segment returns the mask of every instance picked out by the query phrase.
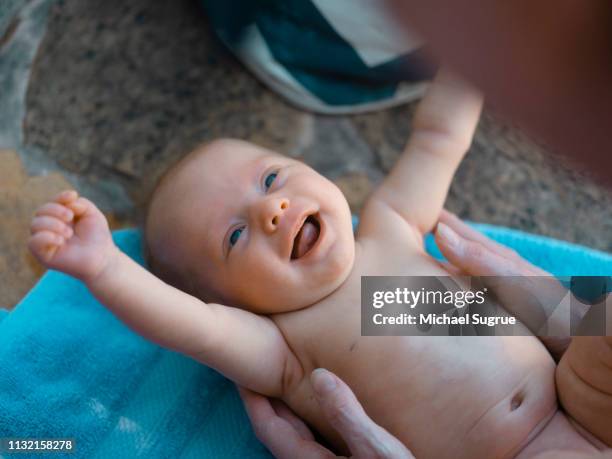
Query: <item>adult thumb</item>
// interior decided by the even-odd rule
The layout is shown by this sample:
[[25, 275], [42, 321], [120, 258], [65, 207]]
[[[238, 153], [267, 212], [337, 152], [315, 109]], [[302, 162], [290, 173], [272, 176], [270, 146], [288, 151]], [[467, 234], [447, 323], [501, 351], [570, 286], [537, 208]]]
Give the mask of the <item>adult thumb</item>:
[[479, 276], [518, 276], [522, 274], [516, 265], [515, 260], [510, 259], [490, 249], [480, 242], [463, 238], [447, 225], [438, 222], [435, 238], [436, 243], [441, 252], [451, 265], [460, 270], [466, 275]]
[[315, 369], [311, 376], [311, 382], [320, 406], [327, 420], [340, 435], [349, 448], [353, 458], [415, 459], [414, 457], [404, 445], [387, 431], [373, 422], [367, 415], [355, 396], [347, 385], [331, 372], [323, 369]]

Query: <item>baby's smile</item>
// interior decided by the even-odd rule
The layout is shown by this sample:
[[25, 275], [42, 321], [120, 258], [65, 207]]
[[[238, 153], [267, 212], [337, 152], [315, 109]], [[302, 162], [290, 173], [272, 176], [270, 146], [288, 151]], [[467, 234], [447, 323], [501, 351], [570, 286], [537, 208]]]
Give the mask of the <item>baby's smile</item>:
[[291, 254], [291, 260], [295, 260], [300, 259], [310, 253], [318, 244], [319, 239], [321, 239], [321, 231], [320, 216], [317, 214], [308, 215], [303, 221], [294, 239]]
[[182, 236], [173, 252], [177, 263], [188, 265], [198, 289], [208, 301], [219, 301], [261, 313], [285, 312], [305, 307], [328, 295], [344, 282], [353, 267], [355, 244], [348, 204], [341, 191], [331, 182], [303, 163], [247, 143], [229, 139], [216, 142], [194, 152], [186, 167], [179, 169], [166, 189], [166, 193], [158, 193], [157, 204], [151, 208], [158, 209], [159, 222], [149, 227], [160, 232], [167, 230], [171, 236], [179, 226]]

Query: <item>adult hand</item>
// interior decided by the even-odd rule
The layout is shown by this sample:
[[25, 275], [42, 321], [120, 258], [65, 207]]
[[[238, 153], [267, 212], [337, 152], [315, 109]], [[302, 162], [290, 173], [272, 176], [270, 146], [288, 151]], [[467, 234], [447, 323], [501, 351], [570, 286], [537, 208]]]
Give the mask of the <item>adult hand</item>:
[[[404, 445], [383, 428], [377, 425], [369, 418], [348, 386], [335, 375], [325, 369], [315, 369], [311, 375], [311, 383], [322, 412], [329, 423], [343, 438], [351, 453], [352, 458], [410, 459], [414, 457]], [[272, 400], [243, 388], [238, 388], [257, 437], [271, 452], [277, 459], [326, 459], [338, 457], [328, 449], [317, 442], [309, 428], [280, 400]]]
[[[484, 278], [487, 287], [494, 292], [504, 308], [516, 317], [541, 339], [555, 359], [559, 359], [571, 341], [569, 328], [570, 314], [573, 314], [572, 321], [580, 321], [589, 308], [574, 300], [570, 311], [568, 302], [560, 302], [567, 294], [567, 289], [548, 273], [534, 266], [519, 256], [516, 252], [493, 241], [475, 230], [447, 211], [443, 211], [440, 217], [435, 236], [436, 243], [443, 254], [457, 273], [472, 276], [499, 276], [504, 278]], [[538, 276], [537, 281], [533, 280], [533, 276]], [[550, 336], [556, 333], [560, 336]]]
[[479, 276], [550, 276], [550, 274], [531, 264], [522, 258], [513, 250], [495, 242], [462, 221], [455, 215], [450, 212], [443, 210], [440, 216], [435, 236], [436, 242], [440, 250], [453, 266], [469, 275]]
[[612, 54], [610, 50], [612, 23], [612, 5], [608, 0], [574, 1], [546, 1], [542, 2], [490, 0], [385, 0], [392, 11], [392, 16], [413, 33], [417, 32], [426, 41], [431, 52], [484, 92], [488, 105], [493, 107], [508, 120], [519, 125], [557, 152], [566, 154], [573, 159], [572, 164], [582, 162], [595, 174], [612, 187], [609, 127], [612, 123]]

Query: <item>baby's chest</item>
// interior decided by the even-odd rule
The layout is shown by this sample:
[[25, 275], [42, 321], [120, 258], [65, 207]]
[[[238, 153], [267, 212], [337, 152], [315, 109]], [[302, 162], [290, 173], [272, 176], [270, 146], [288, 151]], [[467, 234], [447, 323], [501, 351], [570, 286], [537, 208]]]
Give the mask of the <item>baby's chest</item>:
[[410, 237], [366, 240], [361, 244], [362, 250], [355, 262], [355, 267], [353, 271], [359, 278], [363, 276], [444, 276], [449, 274], [440, 263], [426, 252], [422, 244], [416, 240], [416, 236]]
[[362, 346], [362, 352], [357, 352], [358, 345], [361, 340], [361, 303], [362, 283], [364, 276], [445, 276], [449, 274], [441, 264], [422, 251], [404, 246], [401, 250], [395, 250], [388, 244], [368, 244], [356, 256], [353, 270], [343, 285], [335, 292], [315, 305], [305, 309], [277, 317], [276, 321], [304, 366], [315, 368], [323, 363], [331, 364], [333, 360], [347, 360], [347, 353], [352, 357], [361, 356], [369, 348], [374, 353], [378, 352], [379, 340], [367, 346]]

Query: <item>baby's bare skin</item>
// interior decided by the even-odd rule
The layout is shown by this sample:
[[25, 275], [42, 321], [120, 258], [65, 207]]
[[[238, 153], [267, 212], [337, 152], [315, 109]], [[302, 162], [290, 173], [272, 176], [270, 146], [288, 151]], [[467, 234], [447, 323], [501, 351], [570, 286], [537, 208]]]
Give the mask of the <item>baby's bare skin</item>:
[[[169, 178], [153, 200], [146, 236], [164, 269], [173, 264], [187, 269], [169, 275], [189, 274], [191, 281], [182, 283], [191, 295], [169, 286], [120, 253], [112, 243], [104, 217], [91, 203], [67, 192], [41, 210], [32, 225], [31, 251], [46, 265], [83, 279], [96, 297], [136, 332], [159, 344], [185, 354], [215, 368], [240, 385], [269, 396], [280, 398], [341, 450], [342, 442], [319, 414], [308, 377], [313, 368], [324, 367], [339, 375], [352, 389], [370, 416], [422, 457], [529, 457], [560, 446], [584, 452], [596, 450], [558, 409], [555, 388], [555, 364], [543, 344], [533, 337], [360, 337], [360, 277], [364, 275], [448, 275], [447, 271], [423, 251], [422, 234], [434, 229], [456, 167], [469, 146], [481, 107], [480, 95], [444, 76], [439, 77], [417, 111], [411, 141], [391, 174], [363, 208], [358, 235], [353, 238], [348, 205], [335, 186], [299, 162], [238, 141], [221, 141], [194, 155]], [[295, 236], [307, 215], [314, 215], [319, 227], [315, 245], [295, 259]]]
[[542, 344], [535, 338], [521, 337], [360, 337], [360, 276], [378, 272], [374, 263], [383, 263], [387, 275], [449, 275], [420, 250], [409, 247], [410, 241], [403, 241], [406, 246], [403, 252], [373, 240], [358, 246], [354, 270], [341, 289], [315, 306], [273, 318], [301, 362], [300, 377], [288, 378], [296, 381], [283, 397], [295, 412], [340, 445], [340, 439], [328, 428], [320, 414], [307, 375], [317, 367], [330, 369], [349, 385], [368, 413], [375, 421], [395, 435], [418, 457], [512, 457], [527, 441], [531, 433], [542, 426], [557, 411], [554, 384], [554, 362]]

